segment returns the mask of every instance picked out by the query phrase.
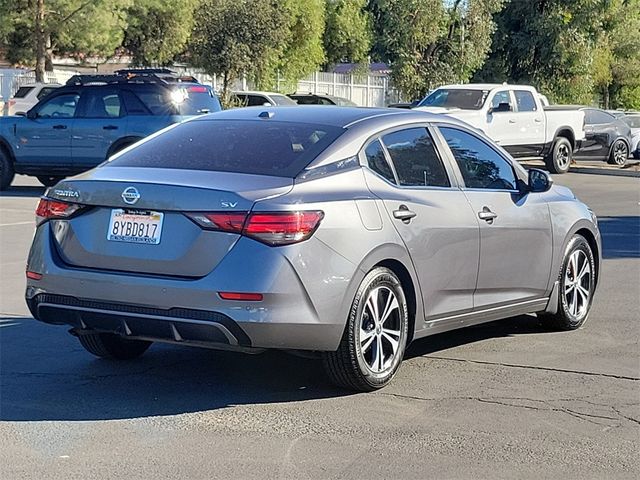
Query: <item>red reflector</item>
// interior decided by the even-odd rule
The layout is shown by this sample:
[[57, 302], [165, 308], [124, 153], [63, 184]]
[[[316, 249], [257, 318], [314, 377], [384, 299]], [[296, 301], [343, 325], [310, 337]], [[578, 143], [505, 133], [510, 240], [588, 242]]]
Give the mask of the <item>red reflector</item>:
[[263, 301], [263, 295], [259, 293], [251, 293], [229, 292], [218, 292], [219, 296], [223, 299], [227, 300], [248, 301]]
[[202, 86], [191, 86], [193, 87], [189, 87], [188, 90], [190, 92], [200, 93], [204, 93], [208, 92], [208, 89], [206, 87]]
[[42, 279], [43, 275], [39, 273], [31, 271], [27, 271], [26, 274], [27, 279], [38, 280]]

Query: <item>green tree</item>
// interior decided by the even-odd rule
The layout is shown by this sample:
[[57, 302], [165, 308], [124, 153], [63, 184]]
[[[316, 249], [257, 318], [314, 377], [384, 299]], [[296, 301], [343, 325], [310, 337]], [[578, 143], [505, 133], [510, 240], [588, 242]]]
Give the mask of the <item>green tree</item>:
[[429, 89], [443, 83], [467, 81], [476, 70], [482, 66], [488, 53], [494, 28], [492, 15], [502, 7], [502, 0], [370, 0], [369, 7], [374, 19], [375, 41], [373, 51], [376, 58], [390, 63], [393, 69], [392, 76], [395, 85], [407, 96], [414, 98], [421, 96]]
[[326, 0], [326, 25], [323, 40], [327, 64], [334, 64], [344, 62], [362, 63], [368, 60], [373, 38], [371, 14], [366, 10], [367, 0]]
[[126, 16], [124, 11], [130, 4], [131, 0], [3, 0], [1, 18], [10, 20], [0, 29], [0, 34], [5, 44], [7, 58], [14, 63], [35, 64], [36, 79], [42, 82], [45, 70], [52, 70], [52, 58], [53, 54], [68, 55], [81, 59], [91, 55], [103, 56], [111, 55], [122, 42]]
[[288, 31], [282, 26], [287, 25], [287, 18], [283, 8], [278, 8], [275, 2], [260, 0], [206, 0], [198, 6], [199, 12], [196, 18], [189, 46], [190, 57], [194, 65], [203, 68], [209, 75], [217, 74], [223, 76], [223, 102], [228, 102], [230, 97], [230, 86], [243, 75], [256, 76], [268, 69], [268, 62], [273, 61], [273, 48], [281, 44], [288, 38]]
[[591, 103], [593, 93], [592, 60], [599, 20], [596, 7], [603, 2], [599, 0], [535, 0], [525, 1], [513, 0], [496, 16], [497, 30], [493, 38], [491, 57], [475, 80], [497, 81], [506, 80], [517, 83], [534, 84], [554, 101], [563, 103], [568, 102]]
[[171, 63], [177, 55], [185, 50], [193, 25], [193, 16], [196, 0], [137, 0], [126, 10], [127, 24], [124, 34], [123, 47], [133, 55], [133, 63], [139, 65], [166, 65]]

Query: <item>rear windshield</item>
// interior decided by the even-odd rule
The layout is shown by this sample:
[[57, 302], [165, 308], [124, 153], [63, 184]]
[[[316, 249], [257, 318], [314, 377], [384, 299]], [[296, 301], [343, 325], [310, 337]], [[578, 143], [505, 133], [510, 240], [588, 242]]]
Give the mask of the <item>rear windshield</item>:
[[477, 110], [481, 109], [488, 94], [488, 90], [462, 89], [437, 89], [420, 102], [418, 106], [423, 107], [432, 107], [455, 108], [470, 110]]
[[301, 124], [268, 120], [216, 120], [215, 119], [182, 123], [124, 153], [108, 162], [105, 166], [131, 167], [146, 167], [214, 171], [269, 175], [293, 178], [298, 174], [329, 145], [345, 131], [340, 127], [310, 124]]
[[25, 86], [18, 88], [17, 92], [15, 93], [14, 98], [24, 98], [28, 93], [34, 89], [34, 87], [23, 87]]

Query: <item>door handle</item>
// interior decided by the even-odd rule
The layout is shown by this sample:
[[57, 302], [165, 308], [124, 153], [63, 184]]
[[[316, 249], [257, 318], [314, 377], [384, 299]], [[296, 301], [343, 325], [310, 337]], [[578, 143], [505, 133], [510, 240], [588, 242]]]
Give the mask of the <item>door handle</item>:
[[118, 128], [118, 126], [112, 125], [108, 125], [101, 127], [105, 130], [117, 130]]
[[409, 223], [417, 214], [409, 209], [406, 205], [400, 205], [398, 210], [394, 210], [393, 213], [394, 218], [401, 220], [405, 223]]
[[483, 211], [478, 212], [478, 217], [483, 220], [487, 221], [487, 223], [492, 224], [494, 219], [498, 217], [497, 213], [492, 212], [490, 208], [486, 206], [484, 206], [482, 210]]
[[538, 123], [542, 123], [542, 120], [538, 118], [537, 118], [533, 120], [535, 121], [533, 122]]
[[517, 121], [513, 119], [509, 119], [508, 122], [508, 123], [513, 124], [517, 123], [515, 122]]
[[55, 125], [51, 128], [58, 130], [62, 130], [67, 129], [67, 126], [65, 125], [61, 125], [61, 124], [59, 125]]

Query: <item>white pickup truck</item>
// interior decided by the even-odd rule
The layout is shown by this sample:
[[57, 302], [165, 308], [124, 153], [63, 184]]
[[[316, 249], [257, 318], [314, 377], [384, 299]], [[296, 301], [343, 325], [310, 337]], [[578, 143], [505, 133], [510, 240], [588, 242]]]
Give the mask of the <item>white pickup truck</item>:
[[553, 173], [564, 173], [568, 171], [574, 151], [579, 148], [585, 137], [584, 130], [584, 113], [576, 110], [545, 110], [545, 98], [530, 86], [502, 84], [467, 84], [443, 86], [433, 91], [414, 108], [434, 113], [443, 113], [464, 121], [483, 132], [506, 150], [515, 158], [544, 158], [548, 169]]

